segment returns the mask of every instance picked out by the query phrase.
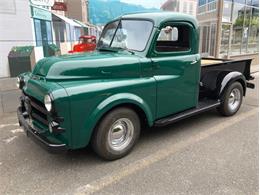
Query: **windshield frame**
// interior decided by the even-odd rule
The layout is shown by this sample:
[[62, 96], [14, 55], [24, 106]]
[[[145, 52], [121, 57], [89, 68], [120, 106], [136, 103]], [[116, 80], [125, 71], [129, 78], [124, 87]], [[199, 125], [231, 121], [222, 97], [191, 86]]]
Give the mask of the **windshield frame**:
[[[144, 52], [147, 48], [147, 46], [150, 40], [153, 33], [154, 27], [155, 27], [154, 25], [154, 21], [152, 19], [146, 18], [118, 18], [120, 19], [116, 19], [109, 22], [105, 25], [99, 38], [97, 44], [98, 46], [98, 44], [100, 41], [104, 33], [104, 29], [110, 24], [116, 22], [118, 22], [118, 24], [115, 31], [112, 39], [111, 40], [109, 47], [106, 47], [105, 48], [118, 49], [115, 47], [111, 47], [111, 46], [113, 43], [114, 38], [116, 34], [120, 24], [122, 20], [126, 20], [143, 21], [148, 21], [152, 23], [152, 26], [151, 31], [145, 44], [145, 46], [143, 50], [136, 50], [127, 48], [127, 49], [122, 48], [122, 50], [128, 50], [138, 52]], [[105, 47], [101, 47], [97, 47], [97, 50], [104, 48]]]

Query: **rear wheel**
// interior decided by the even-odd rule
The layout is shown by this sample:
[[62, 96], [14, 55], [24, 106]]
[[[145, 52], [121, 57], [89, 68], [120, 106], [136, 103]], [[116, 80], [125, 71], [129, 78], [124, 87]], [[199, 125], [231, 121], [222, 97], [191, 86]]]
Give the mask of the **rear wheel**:
[[218, 110], [222, 115], [227, 116], [231, 116], [235, 114], [239, 109], [242, 103], [243, 97], [243, 89], [242, 85], [238, 82], [233, 82], [235, 83], [230, 84], [223, 94], [222, 102]]
[[92, 146], [96, 153], [101, 157], [107, 160], [113, 160], [118, 159], [126, 155], [131, 151], [138, 139], [140, 134], [140, 121], [138, 116], [133, 110], [126, 108], [118, 108], [113, 110], [106, 115], [101, 121], [96, 128], [92, 140]]

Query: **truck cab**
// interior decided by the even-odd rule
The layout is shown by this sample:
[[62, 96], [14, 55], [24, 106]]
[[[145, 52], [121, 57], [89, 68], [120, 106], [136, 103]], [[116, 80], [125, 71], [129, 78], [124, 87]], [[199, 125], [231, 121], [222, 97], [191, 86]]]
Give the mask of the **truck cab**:
[[144, 127], [161, 126], [167, 125], [211, 109], [217, 109], [223, 116], [233, 116], [239, 109], [243, 98], [246, 94], [246, 88], [255, 86], [247, 81], [252, 79], [250, 72], [251, 59], [235, 61], [220, 59], [201, 59], [198, 49], [199, 43], [198, 22], [191, 16], [179, 13], [165, 12], [157, 13], [142, 13], [125, 15], [108, 23], [104, 28], [94, 52], [45, 58], [37, 63], [32, 72], [21, 74], [18, 78], [18, 87], [22, 90], [21, 105], [17, 110], [19, 123], [24, 127], [28, 135], [40, 144], [52, 152], [77, 149], [85, 147], [90, 144], [96, 153], [101, 157], [108, 160], [118, 159], [128, 154], [133, 148], [137, 141], [141, 131]]

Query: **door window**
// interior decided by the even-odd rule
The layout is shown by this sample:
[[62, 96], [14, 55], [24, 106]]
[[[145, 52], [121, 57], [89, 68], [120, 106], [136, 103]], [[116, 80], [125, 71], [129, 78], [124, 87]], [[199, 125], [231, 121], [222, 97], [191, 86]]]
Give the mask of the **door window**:
[[176, 52], [189, 51], [190, 49], [190, 27], [186, 25], [179, 25], [177, 26], [165, 26], [167, 27], [161, 29], [159, 36], [156, 43], [156, 51], [159, 52]]

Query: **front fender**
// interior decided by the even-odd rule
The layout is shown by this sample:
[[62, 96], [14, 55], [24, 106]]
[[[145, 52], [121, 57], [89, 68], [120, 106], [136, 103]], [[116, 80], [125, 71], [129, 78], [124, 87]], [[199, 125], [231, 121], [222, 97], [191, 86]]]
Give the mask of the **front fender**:
[[102, 117], [106, 113], [110, 110], [119, 105], [126, 104], [132, 104], [137, 106], [144, 111], [145, 114], [148, 122], [149, 126], [152, 126], [153, 124], [154, 119], [154, 115], [146, 102], [140, 97], [134, 94], [128, 93], [120, 93], [111, 96], [101, 102], [91, 114], [85, 124], [86, 126], [90, 131], [87, 131], [86, 139], [88, 144], [91, 137], [93, 130], [98, 122]]

